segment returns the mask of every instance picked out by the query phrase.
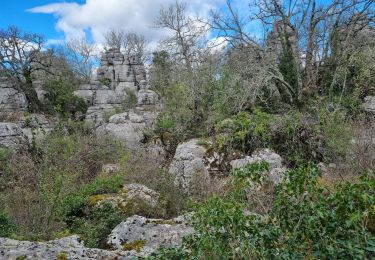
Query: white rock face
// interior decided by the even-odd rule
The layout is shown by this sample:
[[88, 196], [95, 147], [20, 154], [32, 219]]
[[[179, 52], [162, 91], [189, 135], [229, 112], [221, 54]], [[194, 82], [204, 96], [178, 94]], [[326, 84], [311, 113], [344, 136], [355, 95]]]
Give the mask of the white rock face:
[[22, 112], [27, 111], [27, 101], [25, 95], [17, 90], [16, 89], [6, 78], [1, 77], [0, 80], [0, 114], [3, 113], [9, 113]]
[[21, 241], [5, 238], [0, 238], [0, 259], [7, 259], [11, 260], [22, 259], [58, 259], [59, 256], [62, 259], [80, 259], [84, 260], [93, 259], [120, 259], [122, 260], [133, 259], [137, 256], [130, 252], [115, 250], [117, 251], [108, 251], [99, 249], [87, 248], [83, 245], [83, 242], [75, 235], [59, 239], [46, 242], [37, 242]]
[[169, 172], [175, 175], [175, 181], [177, 185], [181, 187], [186, 193], [190, 195], [194, 192], [194, 181], [199, 181], [203, 180], [209, 181], [209, 173], [205, 166], [205, 160], [206, 148], [198, 144], [198, 139], [193, 139], [189, 141], [178, 145], [175, 155], [169, 168]]
[[268, 149], [263, 149], [257, 151], [252, 154], [252, 156], [247, 156], [243, 158], [231, 161], [230, 164], [232, 169], [239, 168], [240, 168], [247, 165], [248, 164], [255, 163], [259, 163], [262, 161], [266, 161], [269, 165], [270, 170], [269, 173], [269, 179], [275, 184], [277, 184], [281, 182], [283, 173], [286, 171], [286, 167], [285, 169], [282, 164], [282, 160], [281, 156], [273, 152], [272, 150]]
[[17, 124], [13, 123], [8, 123], [0, 122], [0, 147], [4, 147], [16, 149], [26, 144], [26, 140], [23, 134], [22, 130]]
[[157, 104], [158, 100], [158, 96], [154, 91], [150, 90], [143, 90], [143, 89], [138, 92], [138, 106], [147, 106], [151, 105], [152, 106]]
[[[96, 126], [105, 123], [105, 114], [118, 110], [123, 111], [123, 104], [128, 96], [128, 91], [132, 91], [138, 96], [138, 92], [141, 88], [141, 82], [145, 82], [146, 78], [145, 70], [142, 61], [133, 57], [127, 57], [123, 55], [119, 49], [109, 49], [101, 56], [101, 66], [97, 72], [97, 79], [93, 80], [90, 84], [81, 85], [74, 93], [78, 96], [86, 100], [89, 106], [86, 117], [86, 121], [93, 122]], [[154, 94], [151, 98], [156, 98]]]
[[183, 237], [193, 233], [194, 229], [186, 224], [183, 217], [176, 218], [171, 220], [153, 219], [149, 219], [139, 216], [134, 216], [129, 218], [124, 222], [121, 223], [113, 229], [112, 233], [108, 236], [108, 244], [113, 247], [120, 250], [124, 248], [124, 245], [136, 242], [141, 242], [145, 245], [138, 252], [132, 249], [131, 253], [142, 257], [149, 255], [160, 247], [177, 247], [181, 245]]
[[102, 136], [108, 135], [113, 137], [123, 142], [126, 148], [135, 149], [139, 147], [144, 137], [143, 132], [146, 127], [146, 123], [144, 121], [142, 117], [132, 112], [127, 112], [115, 115], [110, 118], [108, 124], [105, 124], [97, 128], [96, 133], [97, 135]]
[[364, 99], [364, 103], [362, 104], [362, 108], [367, 112], [371, 113], [375, 113], [375, 96], [366, 96]]

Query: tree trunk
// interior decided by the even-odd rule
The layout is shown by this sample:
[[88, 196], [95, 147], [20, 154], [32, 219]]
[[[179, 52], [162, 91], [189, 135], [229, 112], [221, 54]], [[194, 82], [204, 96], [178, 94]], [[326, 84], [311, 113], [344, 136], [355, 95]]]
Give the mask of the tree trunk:
[[26, 81], [25, 83], [21, 83], [21, 86], [20, 86], [22, 90], [25, 95], [28, 102], [28, 108], [29, 112], [33, 113], [41, 111], [42, 105], [39, 99], [38, 98], [37, 93], [32, 83], [31, 74], [29, 73], [24, 73], [24, 76]]
[[305, 66], [306, 74], [305, 87], [304, 85], [305, 91], [305, 93], [310, 94], [314, 93], [316, 95], [317, 91], [315, 83], [313, 79], [314, 77], [313, 67], [314, 65], [313, 57], [314, 45], [314, 36], [316, 23], [315, 20], [315, 9], [316, 3], [317, 2], [313, 1], [309, 25], [308, 38], [307, 50], [306, 55], [306, 62]]

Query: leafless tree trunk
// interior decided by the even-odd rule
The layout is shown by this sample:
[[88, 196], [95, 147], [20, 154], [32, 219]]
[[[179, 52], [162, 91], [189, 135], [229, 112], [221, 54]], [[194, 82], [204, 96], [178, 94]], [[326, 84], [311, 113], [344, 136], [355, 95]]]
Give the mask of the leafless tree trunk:
[[65, 56], [71, 68], [75, 74], [85, 82], [89, 82], [90, 81], [95, 60], [97, 53], [97, 45], [88, 43], [85, 38], [75, 38], [70, 40], [66, 43], [66, 47]]

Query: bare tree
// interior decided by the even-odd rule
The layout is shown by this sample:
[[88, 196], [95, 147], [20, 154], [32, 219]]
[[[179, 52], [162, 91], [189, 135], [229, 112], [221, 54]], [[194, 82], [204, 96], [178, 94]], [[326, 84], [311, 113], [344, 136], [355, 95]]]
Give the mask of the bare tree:
[[105, 38], [105, 43], [106, 47], [112, 48], [121, 49], [122, 46], [125, 38], [125, 34], [123, 30], [119, 30], [111, 28], [104, 36]]
[[207, 27], [203, 24], [199, 22], [199, 19], [193, 19], [187, 15], [186, 4], [177, 1], [166, 8], [162, 8], [155, 22], [156, 28], [167, 29], [171, 34], [171, 36], [164, 40], [163, 43], [165, 49], [171, 50], [173, 56], [184, 63], [187, 69], [191, 71], [192, 67], [192, 63], [196, 61], [199, 43], [207, 31]]
[[128, 57], [134, 56], [142, 60], [143, 62], [146, 57], [147, 48], [148, 42], [144, 36], [140, 34], [138, 34], [134, 32], [129, 32], [124, 34], [123, 46], [125, 53]]
[[28, 101], [30, 113], [37, 111], [41, 108], [41, 104], [37, 96], [37, 94], [33, 86], [33, 73], [42, 70], [46, 72], [51, 73], [50, 69], [52, 62], [53, 53], [52, 50], [43, 51], [43, 45], [44, 41], [42, 36], [35, 34], [23, 33], [17, 28], [12, 26], [5, 30], [0, 30], [0, 66], [6, 74], [9, 77], [13, 79], [18, 83], [17, 86], [25, 95]]
[[86, 82], [90, 80], [92, 72], [94, 66], [97, 53], [97, 46], [94, 44], [88, 43], [85, 38], [81, 37], [82, 38], [76, 38], [69, 40], [66, 44], [65, 52], [65, 56], [71, 68], [76, 75], [81, 79]]

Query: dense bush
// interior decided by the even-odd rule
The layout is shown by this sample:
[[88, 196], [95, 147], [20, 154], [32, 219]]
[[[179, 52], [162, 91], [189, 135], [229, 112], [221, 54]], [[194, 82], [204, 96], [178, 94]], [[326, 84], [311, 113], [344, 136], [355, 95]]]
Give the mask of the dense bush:
[[330, 162], [335, 159], [345, 156], [352, 135], [350, 122], [344, 109], [339, 109], [332, 111], [327, 110], [324, 107], [303, 113], [296, 111], [292, 111], [283, 115], [273, 115], [254, 108], [253, 113], [241, 112], [234, 116], [224, 120], [216, 124], [213, 136], [215, 147], [225, 154], [230, 154], [236, 151], [247, 154], [251, 154], [255, 149], [262, 148], [272, 148], [283, 157], [290, 166], [311, 162], [317, 163], [323, 161]]
[[375, 256], [375, 213], [374, 209], [375, 195], [375, 179], [373, 173], [365, 173], [357, 183], [346, 182], [338, 185], [333, 190], [328, 190], [319, 184], [320, 172], [313, 166], [303, 167], [287, 172], [286, 181], [276, 187], [269, 213], [264, 215], [252, 213], [255, 201], [248, 201], [244, 195], [252, 191], [248, 189], [253, 185], [262, 183], [262, 173], [267, 167], [263, 163], [249, 165], [242, 169], [235, 170], [231, 173], [232, 179], [231, 189], [222, 197], [215, 196], [203, 203], [196, 205], [192, 222], [197, 233], [185, 239], [182, 249], [163, 249], [155, 255], [155, 259], [177, 259], [182, 256], [186, 259], [317, 259], [341, 259], [345, 258], [364, 259], [369, 259]]
[[46, 82], [43, 86], [43, 88], [46, 92], [44, 96], [45, 100], [45, 108], [47, 112], [52, 113], [58, 113], [66, 117], [74, 117], [78, 112], [85, 113], [88, 107], [84, 99], [78, 97], [73, 94], [74, 90], [74, 86], [69, 83], [62, 80], [51, 80]]
[[11, 235], [16, 229], [16, 225], [13, 224], [12, 221], [7, 213], [0, 211], [0, 235], [1, 237], [5, 237]]
[[11, 154], [5, 153], [6, 160], [1, 162], [0, 189], [0, 199], [4, 211], [9, 213], [10, 218], [19, 228], [17, 234], [21, 235], [28, 239], [49, 239], [69, 224], [69, 217], [83, 211], [86, 200], [90, 195], [116, 191], [124, 183], [121, 175], [109, 177], [100, 175], [103, 163], [126, 163], [126, 154], [120, 144], [109, 139], [98, 139], [81, 123], [74, 123], [70, 122], [58, 125], [53, 132], [46, 136], [44, 141], [37, 143], [35, 148], [30, 151], [21, 151]]

